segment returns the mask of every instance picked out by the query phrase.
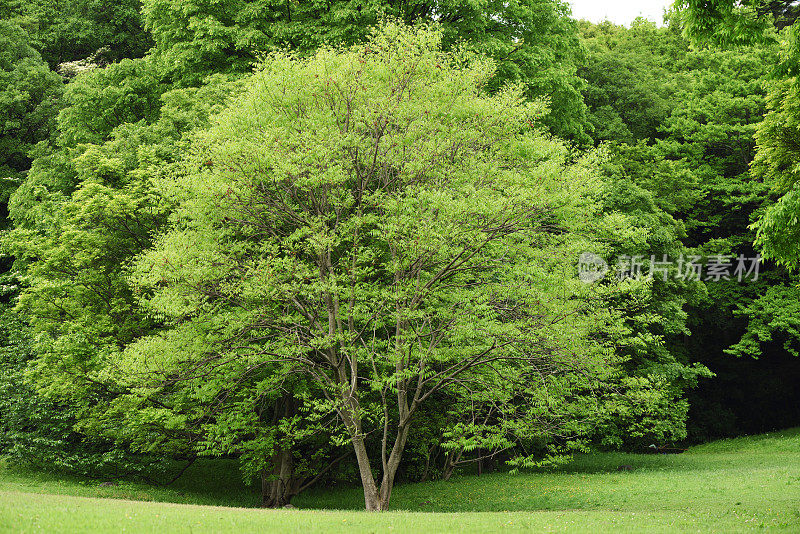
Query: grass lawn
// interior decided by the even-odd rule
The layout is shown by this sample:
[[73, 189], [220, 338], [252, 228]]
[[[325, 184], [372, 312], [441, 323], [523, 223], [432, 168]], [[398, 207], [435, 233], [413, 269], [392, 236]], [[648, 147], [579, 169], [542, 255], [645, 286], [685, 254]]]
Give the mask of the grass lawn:
[[[722, 441], [696, 447], [681, 455], [596, 454], [579, 457], [571, 464], [551, 472], [454, 477], [451, 481], [396, 486], [392, 499], [393, 512], [372, 515], [360, 511], [364, 499], [359, 488], [321, 488], [302, 495], [294, 501], [299, 510], [253, 510], [259, 495], [239, 482], [236, 469], [226, 462], [207, 462], [192, 468], [174, 487], [162, 488], [124, 482], [110, 488], [98, 482], [0, 466], [0, 532], [394, 532], [493, 532], [497, 531], [590, 532], [735, 532], [757, 530], [800, 532], [800, 429], [777, 433]], [[617, 472], [618, 465], [633, 465], [633, 471]]]

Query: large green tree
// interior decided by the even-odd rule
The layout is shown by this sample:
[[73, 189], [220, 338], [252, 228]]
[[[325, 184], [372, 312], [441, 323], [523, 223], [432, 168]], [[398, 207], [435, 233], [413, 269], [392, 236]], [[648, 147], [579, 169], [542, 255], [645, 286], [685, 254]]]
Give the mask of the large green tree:
[[[575, 65], [582, 53], [564, 4], [548, 0], [496, 4], [341, 2], [315, 3], [145, 2], [143, 13], [147, 35], [142, 35], [136, 3], [79, 2], [66, 6], [41, 1], [25, 3], [11, 1], [0, 4], [2, 14], [31, 30], [31, 41], [53, 66], [89, 57], [101, 46], [106, 50], [78, 69], [68, 85], [55, 135], [32, 152], [32, 168], [11, 199], [10, 208], [15, 230], [4, 237], [4, 250], [16, 258], [15, 269], [22, 277], [22, 293], [15, 309], [29, 320], [34, 340], [28, 376], [32, 387], [53, 402], [67, 399], [76, 406], [74, 423], [88, 441], [105, 430], [97, 418], [104, 406], [126, 390], [111, 377], [98, 377], [110, 354], [157, 327], [160, 321], [143, 315], [123, 271], [129, 258], [148, 246], [173, 206], [152, 189], [152, 177], [168, 172], [185, 147], [183, 133], [205, 125], [209, 107], [225, 98], [229, 80], [247, 73], [261, 52], [286, 46], [307, 55], [323, 43], [352, 43], [364, 39], [370, 26], [384, 17], [398, 17], [408, 21], [442, 20], [444, 46], [457, 49], [463, 41], [495, 57], [499, 68], [487, 87], [496, 92], [507, 82], [523, 82], [527, 97], [549, 99], [552, 111], [543, 121], [556, 131], [581, 140], [584, 120]], [[270, 471], [268, 447], [255, 452], [240, 440], [231, 448], [217, 447], [218, 454], [241, 454], [249, 472]], [[196, 435], [188, 431], [179, 439], [163, 441], [164, 451], [179, 452]], [[129, 434], [118, 439], [129, 442], [137, 438]], [[138, 59], [153, 44], [152, 54]], [[262, 413], [274, 413], [274, 405]]]
[[[143, 306], [168, 325], [160, 334], [139, 339], [116, 356], [112, 368], [126, 372], [132, 393], [119, 399], [128, 414], [150, 413], [181, 427], [188, 416], [209, 422], [207, 405], [243, 396], [242, 418], [279, 384], [296, 374], [312, 385], [297, 393], [315, 412], [335, 414], [355, 455], [368, 511], [387, 509], [397, 471], [419, 412], [433, 396], [445, 393], [504, 413], [493, 432], [547, 444], [557, 433], [576, 438], [587, 433], [603, 411], [598, 394], [620, 379], [615, 356], [589, 335], [612, 316], [587, 297], [598, 289], [573, 281], [575, 257], [594, 245], [581, 226], [587, 217], [598, 217], [598, 233], [625, 232], [625, 223], [615, 216], [605, 223], [590, 195], [596, 185], [585, 165], [566, 166], [566, 149], [535, 131], [542, 107], [523, 103], [524, 88], [511, 86], [490, 97], [481, 94], [494, 75], [494, 62], [466, 52], [442, 53], [443, 31], [388, 25], [364, 44], [339, 52], [324, 48], [306, 60], [280, 53], [269, 56], [245, 90], [198, 140], [183, 172], [160, 181], [164, 196], [177, 203], [172, 229], [136, 260], [132, 276]], [[174, 419], [170, 400], [181, 383], [192, 393], [194, 413]], [[452, 438], [464, 439], [487, 430], [475, 421], [448, 429]], [[646, 380], [629, 384], [640, 392], [652, 387]], [[368, 447], [368, 436], [378, 436], [378, 449]], [[517, 465], [533, 465], [536, 457], [522, 457]]]

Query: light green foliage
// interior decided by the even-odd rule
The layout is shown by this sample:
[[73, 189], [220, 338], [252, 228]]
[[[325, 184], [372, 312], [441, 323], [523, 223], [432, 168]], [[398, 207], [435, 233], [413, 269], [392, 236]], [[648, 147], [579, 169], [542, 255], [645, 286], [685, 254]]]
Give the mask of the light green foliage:
[[675, 7], [680, 10], [681, 17], [689, 37], [699, 42], [708, 42], [723, 46], [750, 44], [768, 39], [765, 32], [775, 23], [779, 27], [792, 23], [797, 14], [792, 15], [791, 0], [675, 0]]
[[774, 206], [768, 208], [761, 219], [753, 225], [758, 231], [756, 242], [763, 252], [766, 258], [774, 260], [791, 269], [796, 270], [800, 264], [800, 250], [797, 244], [800, 237], [800, 224], [798, 224], [798, 213], [800, 213], [800, 195], [795, 187], [779, 199]]
[[732, 355], [758, 357], [761, 352], [761, 344], [776, 341], [782, 341], [783, 349], [795, 356], [800, 356], [799, 348], [800, 336], [800, 289], [796, 285], [787, 287], [777, 285], [767, 289], [766, 293], [762, 295], [747, 306], [742, 307], [738, 313], [749, 319], [747, 331], [739, 342], [726, 351]]
[[[491, 405], [502, 407], [490, 418], [506, 436], [549, 443], [556, 427], [564, 436], [582, 435], [601, 401], [589, 393], [591, 386], [603, 390], [618, 379], [614, 356], [587, 337], [590, 329], [612, 317], [587, 303], [591, 288], [570, 280], [578, 254], [594, 245], [583, 224], [587, 218], [598, 218], [596, 233], [626, 230], [605, 223], [590, 195], [597, 187], [590, 161], [566, 166], [567, 149], [536, 132], [542, 106], [523, 102], [523, 88], [511, 85], [490, 98], [481, 92], [494, 73], [494, 62], [467, 52], [452, 54], [441, 52], [442, 30], [409, 29], [389, 23], [366, 43], [341, 52], [324, 48], [308, 59], [273, 53], [247, 83], [247, 89], [196, 142], [184, 172], [159, 180], [162, 196], [176, 203], [172, 230], [159, 238], [154, 248], [136, 259], [132, 279], [142, 295], [142, 305], [172, 328], [137, 341], [116, 358], [114, 366], [127, 371], [131, 386], [140, 388], [137, 414], [146, 414], [148, 400], [162, 398], [152, 409], [155, 417], [169, 417], [158, 408], [188, 395], [196, 411], [218, 399], [242, 397], [260, 403], [291, 373], [298, 373], [313, 385], [296, 395], [315, 411], [336, 413], [356, 454], [368, 508], [386, 508], [414, 415], [431, 395], [441, 392], [475, 399], [471, 408], [484, 416]], [[381, 436], [381, 485], [373, 481], [365, 436]], [[489, 446], [502, 446], [495, 436]]]

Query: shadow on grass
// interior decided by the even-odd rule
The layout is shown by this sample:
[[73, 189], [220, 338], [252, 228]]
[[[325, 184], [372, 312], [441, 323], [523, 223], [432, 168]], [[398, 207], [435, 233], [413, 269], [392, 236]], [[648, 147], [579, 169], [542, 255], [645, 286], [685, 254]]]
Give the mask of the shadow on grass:
[[[197, 461], [177, 480], [168, 486], [152, 484], [137, 479], [111, 478], [95, 479], [32, 467], [10, 465], [0, 462], [0, 490], [74, 495], [92, 497], [235, 507], [257, 507], [260, 503], [260, 494], [257, 486], [248, 486], [243, 483], [237, 460], [214, 460]], [[175, 471], [180, 468], [176, 462]]]
[[[595, 509], [609, 506], [623, 508], [644, 494], [647, 506], [661, 503], [659, 492], [665, 482], [674, 484], [674, 493], [679, 494], [693, 484], [698, 499], [709, 493], [702, 481], [711, 474], [739, 472], [746, 477], [749, 469], [758, 468], [776, 469], [785, 466], [790, 457], [794, 465], [800, 464], [800, 428], [780, 432], [721, 441], [694, 447], [684, 454], [653, 454], [599, 453], [576, 456], [572, 462], [555, 469], [541, 469], [513, 475], [501, 472], [479, 476], [463, 474], [448, 481], [397, 484], [392, 495], [392, 509], [435, 512]], [[238, 507], [258, 507], [260, 498], [258, 485], [248, 486], [243, 484], [237, 460], [202, 460], [189, 467], [182, 477], [167, 487], [126, 480], [102, 481], [33, 469], [4, 466], [0, 461], [0, 490], [78, 495], [82, 496]], [[295, 499], [297, 508], [314, 509], [363, 510], [363, 493], [360, 487], [349, 485], [327, 485], [308, 490]], [[619, 471], [620, 466], [630, 466], [630, 470]]]

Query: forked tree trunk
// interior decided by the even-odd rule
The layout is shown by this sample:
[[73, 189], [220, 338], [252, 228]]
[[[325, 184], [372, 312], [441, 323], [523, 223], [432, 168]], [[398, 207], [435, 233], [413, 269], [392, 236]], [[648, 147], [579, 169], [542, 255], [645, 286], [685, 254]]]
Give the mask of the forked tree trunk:
[[365, 498], [365, 510], [370, 511], [383, 511], [388, 510], [395, 477], [398, 469], [408, 434], [408, 426], [404, 426], [398, 429], [398, 434], [384, 470], [380, 485], [377, 484], [371, 468], [367, 450], [362, 436], [358, 434], [353, 437], [352, 441], [357, 460]]
[[448, 452], [445, 458], [445, 463], [442, 474], [442, 479], [446, 481], [450, 479], [455, 469], [457, 464], [460, 460], [463, 454], [463, 449], [460, 449], [456, 454], [452, 451]]

